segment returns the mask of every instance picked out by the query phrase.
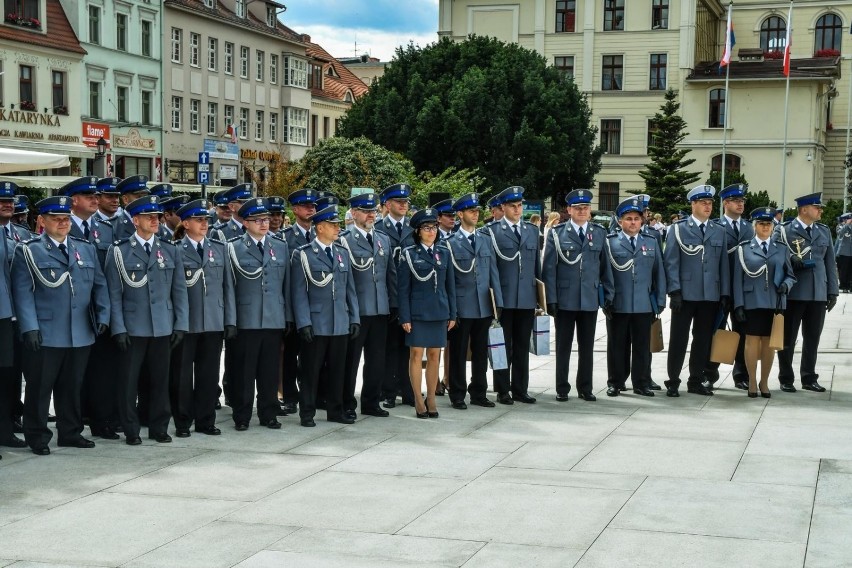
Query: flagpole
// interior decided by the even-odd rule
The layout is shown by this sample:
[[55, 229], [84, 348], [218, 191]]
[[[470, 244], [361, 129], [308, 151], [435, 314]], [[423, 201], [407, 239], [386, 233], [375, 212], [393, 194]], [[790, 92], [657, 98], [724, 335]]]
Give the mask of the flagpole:
[[[843, 212], [845, 213], [849, 211], [849, 202], [847, 185], [849, 182], [850, 168], [848, 164], [850, 147], [850, 131], [852, 131], [852, 81], [850, 83], [847, 111], [847, 123], [846, 144], [844, 157], [844, 161], [846, 165], [843, 186]], [[850, 77], [852, 77], [852, 59], [850, 59]]]
[[[785, 209], [786, 188], [787, 154], [788, 128], [789, 108], [790, 73], [792, 73], [792, 69], [787, 74], [786, 79], [785, 100], [784, 132], [782, 158], [781, 198], [780, 208], [784, 211]], [[790, 5], [787, 24], [789, 32], [788, 37], [792, 40], [792, 18], [793, 0], [791, 0]], [[787, 44], [784, 49], [791, 49]], [[790, 53], [790, 59], [792, 59], [792, 53]]]
[[[729, 60], [725, 66], [726, 68], [725, 85], [724, 89], [725, 95], [725, 111], [723, 121], [723, 134], [721, 158], [721, 174], [719, 191], [723, 190], [725, 186], [726, 168], [726, 152], [727, 138], [728, 122], [730, 111], [729, 76], [730, 76], [730, 59], [733, 54], [727, 54]], [[732, 1], [730, 1], [728, 8], [728, 19], [726, 27], [726, 51], [733, 48], [733, 45], [728, 45], [730, 38], [729, 34], [731, 33], [730, 29], [732, 24]], [[724, 216], [723, 209], [720, 203], [720, 220]]]

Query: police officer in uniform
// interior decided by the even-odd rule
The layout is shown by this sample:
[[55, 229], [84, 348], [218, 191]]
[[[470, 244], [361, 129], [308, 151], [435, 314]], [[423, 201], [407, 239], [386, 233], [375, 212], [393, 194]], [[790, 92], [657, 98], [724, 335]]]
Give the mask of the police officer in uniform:
[[279, 430], [282, 424], [277, 420], [279, 406], [277, 396], [281, 343], [285, 330], [292, 331], [293, 316], [290, 298], [289, 248], [284, 240], [268, 234], [269, 222], [268, 199], [259, 197], [246, 200], [235, 215], [244, 222], [246, 233], [229, 241], [227, 247], [233, 269], [237, 302], [237, 326], [239, 331], [234, 341], [231, 399], [236, 431], [248, 430], [257, 386], [257, 412], [260, 425]]
[[[20, 384], [15, 380], [14, 371], [15, 356], [13, 319], [15, 315], [11, 292], [12, 288], [10, 277], [11, 260], [14, 254], [15, 242], [0, 233], [0, 446], [6, 446], [19, 448], [26, 447], [26, 443], [14, 435], [13, 428], [13, 422], [12, 401], [20, 398]], [[17, 186], [11, 182], [1, 182], [0, 187], [0, 209], [4, 206], [9, 194], [13, 195]]]
[[[167, 432], [171, 416], [168, 383], [171, 350], [180, 342], [188, 328], [188, 309], [186, 283], [181, 272], [183, 264], [180, 250], [175, 245], [156, 237], [160, 213], [159, 198], [146, 195], [126, 205], [126, 213], [131, 215], [136, 230], [130, 237], [117, 241], [107, 253], [106, 273], [111, 303], [110, 329], [121, 353], [118, 370], [119, 416], [128, 445], [140, 445], [140, 418], [136, 408], [137, 394], [147, 399], [149, 438], [161, 443], [171, 442], [171, 438]], [[149, 374], [149, 384], [140, 391], [137, 385], [144, 366]]]
[[173, 228], [166, 225], [165, 219], [166, 207], [173, 207], [172, 212], [179, 208], [183, 203], [172, 202], [173, 185], [166, 183], [161, 183], [150, 188], [150, 195], [156, 195], [159, 199], [160, 208], [163, 212], [160, 216], [160, 221], [158, 231], [158, 237], [165, 240], [173, 240]]
[[490, 212], [490, 218], [486, 220], [487, 222], [498, 221], [503, 218], [503, 212], [499, 200], [499, 194], [494, 196], [488, 200], [488, 205]]
[[14, 202], [14, 210], [11, 222], [18, 225], [29, 227], [27, 219], [29, 211], [29, 198], [25, 195], [21, 194], [19, 195], [15, 195]]
[[[411, 389], [408, 366], [408, 349], [405, 345], [405, 334], [398, 321], [399, 307], [394, 301], [395, 293], [391, 298], [387, 335], [387, 344], [385, 355], [386, 382], [382, 387], [383, 407], [388, 408], [395, 408], [397, 395], [401, 394], [403, 404], [414, 406], [414, 394]], [[411, 187], [403, 182], [386, 187], [380, 194], [381, 204], [386, 207], [388, 212], [376, 226], [376, 230], [385, 234], [389, 238], [392, 258], [398, 270], [400, 259], [400, 251], [406, 247], [415, 244], [412, 235], [413, 231], [406, 216], [410, 206]]]
[[283, 237], [284, 219], [286, 200], [280, 196], [269, 196], [267, 199], [269, 200], [270, 214], [270, 233], [279, 237]]
[[108, 221], [112, 223], [121, 212], [120, 203], [120, 193], [116, 188], [121, 179], [116, 177], [100, 178], [97, 183], [97, 190], [98, 210], [96, 214], [99, 220]]
[[361, 394], [361, 414], [386, 418], [390, 414], [380, 406], [382, 385], [387, 381], [386, 376], [390, 371], [385, 367], [385, 354], [390, 306], [397, 303], [397, 271], [391, 255], [391, 241], [387, 235], [375, 230], [375, 220], [378, 208], [379, 197], [373, 192], [351, 197], [350, 208], [354, 221], [349, 229], [340, 234], [340, 243], [348, 254], [358, 299], [360, 330], [358, 336], [349, 342], [344, 375], [344, 411], [354, 412], [356, 407], [355, 390], [358, 369], [362, 354], [364, 359]]
[[316, 237], [312, 242], [299, 248], [292, 256], [290, 268], [292, 276], [291, 292], [296, 326], [301, 339], [301, 362], [302, 366], [299, 415], [302, 427], [314, 427], [315, 421], [317, 388], [323, 365], [327, 363], [324, 376], [327, 421], [345, 424], [355, 423], [353, 417], [344, 411], [344, 376], [348, 341], [358, 337], [360, 328], [359, 305], [350, 260], [345, 247], [335, 244], [340, 230], [340, 219], [335, 204], [317, 211], [312, 217]]
[[488, 223], [482, 230], [482, 236], [490, 239], [495, 253], [504, 307], [500, 319], [504, 332], [509, 369], [494, 371], [494, 387], [498, 394], [497, 403], [511, 405], [515, 401], [526, 403], [535, 403], [536, 399], [528, 394], [529, 372], [529, 353], [528, 346], [533, 326], [537, 301], [536, 280], [542, 277], [542, 268], [538, 227], [522, 220], [523, 197], [524, 189], [518, 186], [505, 188], [497, 197], [503, 216], [501, 220]]
[[[239, 213], [241, 206], [252, 198], [252, 183], [243, 183], [235, 186], [226, 191], [222, 198], [222, 200], [227, 202], [229, 210], [231, 211], [231, 217], [229, 221], [218, 227], [218, 239], [224, 242], [243, 235], [246, 231], [244, 220]], [[210, 234], [211, 237], [216, 237], [217, 235]]]
[[[495, 403], [487, 398], [487, 365], [488, 331], [492, 321], [499, 319], [503, 306], [503, 300], [492, 241], [476, 229], [480, 213], [479, 194], [471, 193], [459, 197], [452, 205], [460, 221], [459, 229], [443, 243], [448, 247], [450, 260], [453, 265], [457, 313], [457, 324], [449, 333], [449, 397], [453, 408], [462, 410], [467, 408], [465, 397], [469, 391], [471, 404], [484, 407], [494, 407]], [[466, 355], [470, 347], [472, 376], [468, 387], [466, 372]]]
[[231, 265], [225, 243], [205, 237], [208, 229], [208, 203], [204, 198], [186, 203], [177, 210], [185, 234], [176, 245], [182, 250], [182, 273], [186, 281], [188, 300], [188, 332], [172, 354], [170, 396], [177, 437], [190, 437], [190, 424], [195, 423], [195, 432], [218, 436], [221, 432], [215, 425], [220, 362], [224, 338], [231, 339], [237, 334], [234, 288]]
[[800, 378], [803, 389], [823, 393], [826, 389], [818, 383], [818, 375], [815, 370], [819, 342], [823, 327], [826, 311], [830, 311], [836, 304], [839, 292], [839, 285], [834, 251], [830, 230], [827, 226], [819, 222], [824, 206], [821, 201], [821, 193], [813, 193], [795, 199], [798, 210], [797, 218], [775, 227], [778, 241], [787, 246], [791, 253], [791, 262], [797, 282], [788, 295], [784, 332], [785, 348], [778, 352], [779, 368], [779, 380], [783, 392], [796, 392], [794, 384], [795, 375], [792, 364], [793, 353], [800, 326], [802, 329], [802, 353], [800, 367]]
[[555, 318], [556, 330], [556, 388], [558, 401], [567, 401], [571, 386], [568, 378], [570, 357], [576, 327], [578, 340], [578, 363], [576, 381], [578, 397], [586, 401], [595, 401], [592, 372], [594, 340], [598, 308], [603, 306], [605, 315], [611, 316], [613, 304], [613, 279], [611, 266], [605, 255], [606, 228], [588, 221], [591, 216], [590, 205], [594, 195], [589, 189], [579, 189], [571, 192], [565, 197], [571, 219], [567, 222], [554, 226], [549, 234], [549, 241], [546, 245], [542, 267], [542, 276], [545, 284], [548, 314]]
[[650, 330], [653, 319], [665, 308], [666, 284], [662, 250], [657, 239], [641, 232], [644, 204], [640, 196], [631, 196], [622, 201], [615, 210], [622, 231], [608, 235], [606, 243], [606, 260], [611, 266], [614, 288], [614, 303], [611, 310], [608, 344], [615, 345], [632, 355], [632, 368], [628, 369], [625, 363], [631, 360], [630, 356], [624, 358], [619, 352], [608, 353], [608, 367], [610, 378], [607, 396], [618, 396], [620, 391], [624, 390], [628, 372], [632, 375], [633, 393], [645, 396], [654, 396], [647, 371], [650, 355]]
[[47, 424], [51, 393], [55, 399], [59, 445], [90, 449], [96, 444], [82, 437], [83, 426], [80, 402], [80, 393], [89, 352], [96, 336], [106, 331], [110, 317], [110, 305], [106, 282], [94, 247], [85, 241], [67, 236], [70, 230], [71, 198], [64, 196], [54, 196], [41, 201], [36, 205], [45, 231], [40, 237], [17, 246], [11, 273], [16, 314], [23, 343], [29, 355], [23, 358], [26, 387], [24, 414], [24, 431], [27, 444], [36, 455], [48, 455], [52, 433]]
[[166, 240], [180, 240], [181, 234], [175, 239], [176, 231], [181, 223], [181, 219], [177, 214], [177, 210], [189, 201], [189, 196], [185, 195], [161, 198], [160, 204], [163, 211], [159, 234], [160, 238]]
[[848, 292], [852, 291], [852, 213], [845, 213], [839, 217], [841, 223], [838, 227], [836, 232], [835, 251], [838, 267], [840, 285], [839, 286], [841, 291]]
[[229, 189], [225, 189], [217, 192], [213, 195], [212, 199], [215, 206], [215, 212], [216, 220], [210, 228], [218, 230], [221, 226], [227, 223], [232, 217], [232, 212], [228, 205], [227, 194]]
[[700, 185], [687, 192], [687, 198], [691, 204], [692, 214], [686, 219], [676, 222], [667, 233], [664, 257], [670, 305], [672, 312], [667, 370], [666, 393], [670, 398], [679, 396], [680, 375], [685, 357], [689, 331], [692, 327], [692, 344], [689, 361], [688, 393], [712, 395], [713, 391], [702, 384], [704, 370], [709, 360], [711, 342], [720, 308], [724, 311], [730, 309], [730, 267], [727, 254], [727, 240], [725, 232], [719, 225], [710, 221], [715, 187], [708, 185]]
[[116, 184], [115, 189], [121, 195], [122, 210], [117, 213], [112, 223], [114, 231], [114, 236], [116, 240], [124, 239], [132, 235], [136, 230], [131, 214], [127, 210], [129, 204], [142, 197], [149, 195], [150, 192], [147, 186], [148, 178], [142, 174], [125, 178]]
[[438, 213], [438, 238], [443, 241], [447, 241], [455, 230], [455, 212], [453, 208], [453, 199], [446, 199], [434, 204], [433, 207]]

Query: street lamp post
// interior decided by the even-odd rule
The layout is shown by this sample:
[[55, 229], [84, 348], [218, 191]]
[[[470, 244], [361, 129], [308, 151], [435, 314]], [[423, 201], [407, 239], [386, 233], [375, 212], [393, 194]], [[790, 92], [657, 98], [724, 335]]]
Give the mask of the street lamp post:
[[95, 165], [93, 174], [100, 178], [106, 177], [106, 151], [108, 144], [106, 140], [101, 136], [96, 143]]

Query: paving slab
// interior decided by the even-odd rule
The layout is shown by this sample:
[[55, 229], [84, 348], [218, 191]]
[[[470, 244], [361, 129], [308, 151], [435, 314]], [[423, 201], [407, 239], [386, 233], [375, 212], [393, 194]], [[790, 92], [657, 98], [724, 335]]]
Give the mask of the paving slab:
[[511, 412], [499, 417], [470, 434], [471, 438], [522, 441], [544, 441], [579, 444], [597, 444], [615, 430], [625, 420], [624, 416], [594, 413], [540, 413], [533, 419], [525, 412]]
[[820, 461], [820, 473], [843, 473], [852, 474], [852, 460], [824, 459]]
[[583, 551], [575, 549], [549, 547], [506, 544], [490, 542], [477, 552], [468, 562], [464, 564], [464, 568], [516, 568], [520, 566], [533, 566], [537, 568], [571, 568], [582, 555]]
[[646, 476], [602, 473], [589, 473], [572, 471], [542, 470], [518, 468], [493, 467], [478, 479], [509, 484], [519, 484], [550, 485], [568, 487], [610, 489], [632, 491], [638, 488], [644, 480]]
[[852, 453], [852, 420], [847, 425], [833, 424], [822, 424], [815, 426], [804, 423], [761, 422], [758, 425], [746, 451], [748, 453], [818, 459], [822, 458], [835, 459], [847, 459]]
[[852, 541], [849, 536], [852, 525], [852, 509], [820, 505], [816, 505], [814, 509], [806, 559], [804, 564], [805, 568], [847, 568], [852, 558]]
[[569, 470], [594, 449], [596, 445], [590, 444], [568, 444], [544, 442], [527, 442], [500, 462], [500, 467], [516, 467], [528, 469], [540, 469]]
[[369, 448], [381, 443], [395, 435], [391, 433], [371, 432], [363, 432], [356, 430], [339, 429], [328, 433], [322, 437], [316, 438], [287, 451], [286, 453], [335, 457], [349, 457]]
[[[822, 505], [852, 510], [852, 474], [820, 471], [816, 489], [815, 506]], [[852, 531], [852, 525], [849, 530]]]
[[746, 483], [789, 485], [808, 487], [815, 487], [820, 469], [820, 461], [812, 458], [800, 458], [781, 456], [769, 456], [747, 453], [742, 458], [731, 481]]
[[636, 412], [629, 417], [616, 429], [615, 434], [647, 437], [682, 438], [694, 440], [711, 439], [717, 441], [748, 441], [761, 414], [723, 412], [706, 409], [699, 411], [660, 409], [649, 410], [643, 409]]
[[238, 564], [233, 568], [268, 568], [272, 566], [297, 566], [301, 568], [338, 568], [343, 565], [349, 568], [392, 568], [400, 566], [398, 562], [370, 559], [355, 559], [342, 555], [329, 554], [320, 552], [312, 553], [299, 553], [263, 550]]

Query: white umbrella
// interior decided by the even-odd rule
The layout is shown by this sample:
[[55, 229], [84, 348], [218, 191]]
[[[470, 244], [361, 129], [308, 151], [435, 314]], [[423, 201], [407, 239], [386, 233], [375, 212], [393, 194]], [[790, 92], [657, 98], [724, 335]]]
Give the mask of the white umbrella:
[[63, 168], [70, 165], [70, 161], [69, 157], [64, 155], [0, 147], [0, 173], [17, 172], [47, 169]]

